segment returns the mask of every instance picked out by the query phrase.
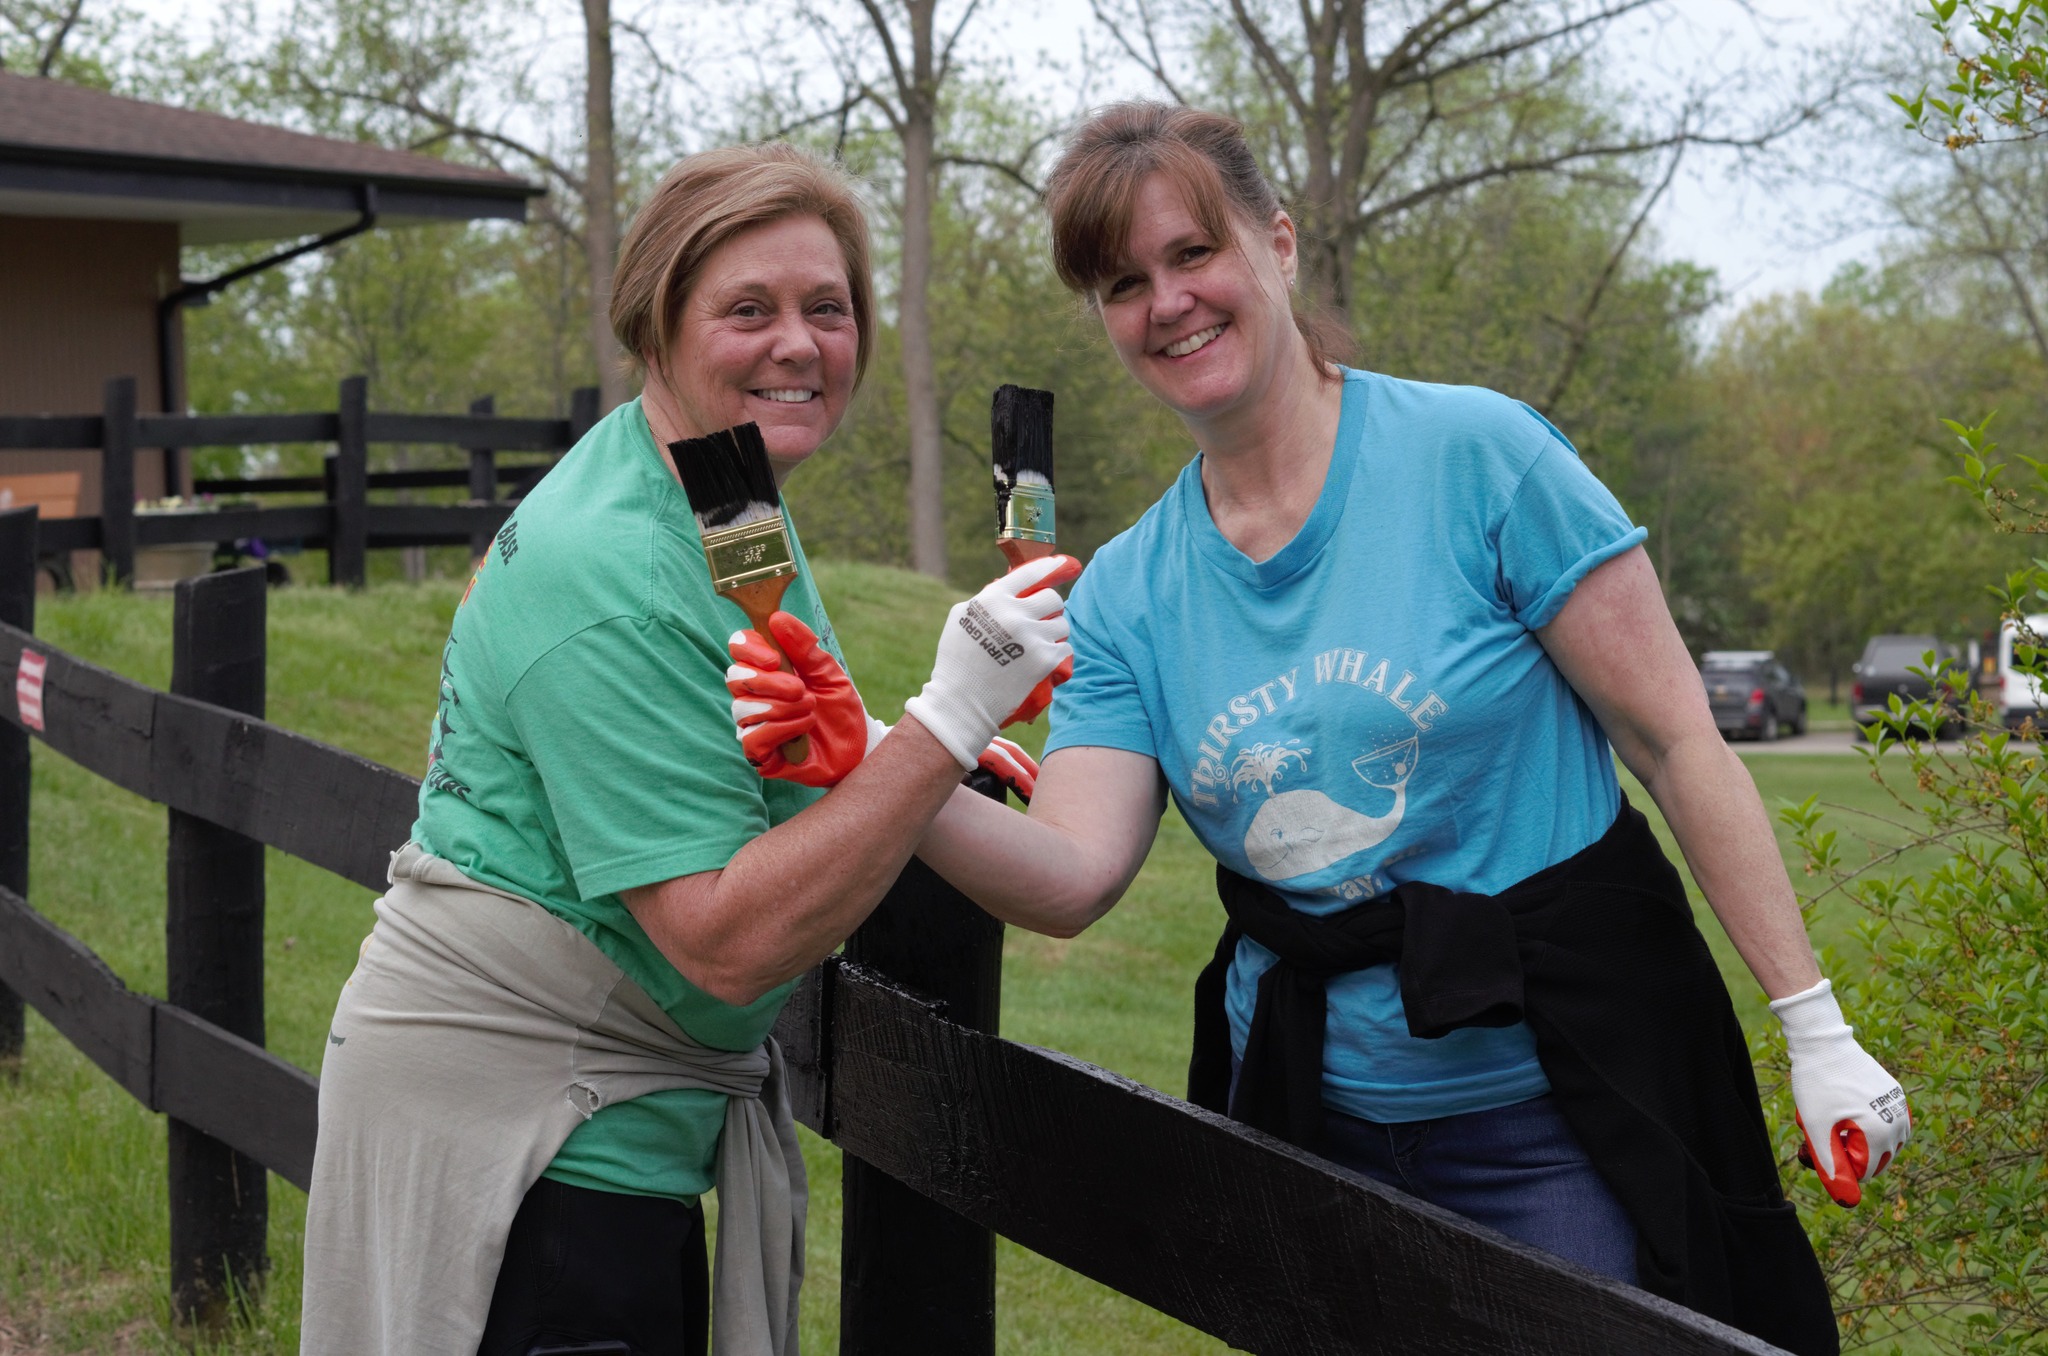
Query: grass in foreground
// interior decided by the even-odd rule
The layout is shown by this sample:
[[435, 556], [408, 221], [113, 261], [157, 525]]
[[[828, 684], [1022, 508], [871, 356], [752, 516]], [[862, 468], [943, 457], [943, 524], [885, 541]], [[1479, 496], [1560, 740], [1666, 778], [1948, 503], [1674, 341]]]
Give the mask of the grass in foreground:
[[[0, 1320], [33, 1330], [50, 1352], [183, 1351], [169, 1325], [163, 1127], [33, 1014], [21, 1080], [0, 1086]], [[1011, 1039], [1061, 1049], [1174, 1094], [1184, 1089], [1193, 976], [1211, 952], [1220, 923], [1210, 859], [1171, 812], [1148, 864], [1124, 903], [1082, 938], [1065, 942], [1012, 931], [1006, 945], [1003, 1033]], [[271, 595], [270, 719], [419, 776], [439, 658], [459, 584], [385, 585], [364, 596], [297, 587]], [[31, 900], [102, 955], [131, 987], [162, 994], [164, 812], [36, 748]], [[368, 892], [274, 852], [270, 857], [266, 995], [271, 1049], [316, 1071], [332, 1002], [372, 921]], [[1004, 1241], [999, 1246], [999, 1348], [1007, 1355], [1110, 1350], [1137, 1355], [1223, 1351], [1221, 1344]], [[822, 564], [817, 573], [854, 673], [876, 714], [893, 717], [928, 674], [930, 646], [954, 593], [931, 580], [874, 567]], [[160, 688], [169, 680], [170, 600], [102, 595], [43, 601], [39, 629], [53, 644]], [[295, 1352], [304, 1195], [272, 1179], [271, 1280], [248, 1326], [229, 1335], [223, 1352]], [[813, 1352], [837, 1348], [839, 1153], [804, 1131], [813, 1187], [804, 1343]], [[1750, 762], [1768, 806], [1807, 795], [1873, 812], [1890, 806], [1858, 758], [1771, 756]], [[1762, 1017], [1762, 999], [1713, 922], [1702, 919], [1747, 1023]], [[1812, 921], [1817, 941], [1841, 945], [1850, 922], [1825, 906]], [[1647, 796], [1631, 784], [1630, 795], [1664, 831]], [[1042, 724], [1023, 741], [1036, 748]]]

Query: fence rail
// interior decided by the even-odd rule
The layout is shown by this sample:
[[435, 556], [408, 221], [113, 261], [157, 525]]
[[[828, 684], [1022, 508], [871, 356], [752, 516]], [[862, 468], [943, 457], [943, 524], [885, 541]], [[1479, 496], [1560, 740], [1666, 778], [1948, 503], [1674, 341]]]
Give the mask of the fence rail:
[[[808, 975], [778, 1021], [799, 1118], [845, 1150], [841, 1352], [994, 1352], [994, 1232], [1243, 1349], [1271, 1353], [1381, 1353], [1766, 1356], [1774, 1347], [1632, 1288], [1580, 1270], [1252, 1131], [1078, 1060], [997, 1037], [1002, 929], [915, 861], [844, 951]], [[232, 1010], [248, 969], [211, 990], [171, 969], [170, 1000], [131, 992], [87, 946], [32, 910], [26, 898], [29, 736], [104, 778], [214, 830], [290, 853], [374, 890], [413, 820], [417, 783], [406, 775], [196, 696], [154, 690], [40, 643], [32, 633], [34, 510], [0, 511], [0, 672], [17, 675], [17, 703], [0, 702], [0, 979], [142, 1104], [172, 1117], [173, 1297], [180, 1315], [198, 1314], [261, 1274], [261, 1220], [239, 1215], [218, 1165], [237, 1153], [304, 1188], [317, 1131], [315, 1079], [194, 1009]], [[261, 571], [245, 569], [178, 585], [173, 686], [245, 694], [253, 661], [261, 679]], [[261, 908], [261, 880], [200, 892], [178, 869], [174, 818], [171, 929], [237, 946], [224, 911]], [[18, 1011], [12, 1031], [0, 1013], [0, 1056], [20, 1049]]]
[[[102, 551], [117, 582], [133, 580], [137, 549], [170, 544], [224, 543], [255, 538], [292, 541], [329, 550], [329, 583], [359, 587], [364, 583], [367, 550], [391, 547], [466, 544], [479, 551], [548, 464], [497, 464], [500, 452], [563, 452], [577, 441], [599, 417], [597, 388], [574, 390], [568, 419], [497, 416], [488, 397], [478, 401], [467, 414], [381, 412], [368, 410], [366, 379], [354, 376], [341, 381], [336, 411], [249, 415], [151, 415], [137, 413], [134, 378], [120, 377], [107, 382], [101, 413], [94, 415], [0, 415], [0, 468], [9, 450], [99, 450], [103, 501], [98, 515], [41, 521], [36, 549], [42, 555], [81, 550]], [[196, 479], [196, 494], [320, 493], [326, 502], [312, 505], [136, 514], [134, 510], [134, 459], [140, 449], [335, 443], [322, 476]], [[467, 452], [466, 468], [370, 472], [367, 448], [373, 444], [448, 444]], [[467, 487], [469, 503], [432, 505], [371, 504], [370, 491]]]

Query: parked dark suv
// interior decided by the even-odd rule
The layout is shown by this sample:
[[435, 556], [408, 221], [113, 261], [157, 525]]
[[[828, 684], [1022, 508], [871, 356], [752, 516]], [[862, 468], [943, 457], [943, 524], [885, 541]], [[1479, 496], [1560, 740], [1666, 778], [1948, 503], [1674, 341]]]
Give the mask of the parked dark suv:
[[[1912, 670], [1929, 670], [1927, 657], [1932, 651], [1937, 665], [1942, 661], [1958, 662], [1957, 648], [1926, 634], [1877, 635], [1869, 639], [1860, 660], [1853, 667], [1855, 682], [1852, 689], [1851, 714], [1858, 738], [1868, 738], [1868, 726], [1887, 711], [1890, 697], [1895, 694], [1903, 701], [1926, 700], [1934, 695], [1931, 681]], [[1949, 738], [1961, 732], [1961, 720], [1945, 721], [1935, 733], [1937, 738]]]
[[1803, 734], [1807, 727], [1807, 700], [1800, 682], [1777, 661], [1772, 651], [1706, 651], [1701, 660], [1701, 676], [1717, 726], [1725, 738], [1752, 738], [1761, 741], [1775, 741], [1782, 733]]

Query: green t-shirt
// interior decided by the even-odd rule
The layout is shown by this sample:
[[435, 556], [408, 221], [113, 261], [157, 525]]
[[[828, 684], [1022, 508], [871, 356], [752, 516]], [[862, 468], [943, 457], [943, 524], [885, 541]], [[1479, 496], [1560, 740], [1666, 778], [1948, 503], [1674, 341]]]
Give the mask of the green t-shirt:
[[[747, 842], [816, 801], [822, 791], [760, 778], [746, 762], [733, 730], [725, 673], [728, 636], [748, 623], [739, 607], [713, 593], [693, 510], [666, 466], [636, 400], [616, 409], [569, 451], [515, 510], [479, 566], [451, 625], [414, 839], [473, 879], [534, 900], [577, 927], [699, 1042], [721, 1049], [749, 1050], [767, 1034], [794, 983], [779, 987], [744, 1008], [720, 1002], [692, 985], [663, 957], [618, 898], [621, 890], [724, 867]], [[574, 1185], [691, 1200], [710, 1187], [725, 1098], [710, 1092], [678, 1090], [605, 1107], [574, 1131], [546, 1174]], [[798, 544], [799, 569], [783, 603], [839, 654]]]

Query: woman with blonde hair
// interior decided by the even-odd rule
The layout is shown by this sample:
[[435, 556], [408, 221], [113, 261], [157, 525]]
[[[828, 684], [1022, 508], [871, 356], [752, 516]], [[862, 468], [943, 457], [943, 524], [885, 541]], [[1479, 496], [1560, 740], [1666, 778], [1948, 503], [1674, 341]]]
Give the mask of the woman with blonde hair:
[[1855, 1041], [1818, 969], [1769, 824], [1747, 772], [1721, 740], [1636, 528], [1559, 431], [1526, 405], [1490, 391], [1405, 381], [1341, 365], [1345, 334], [1296, 301], [1297, 232], [1233, 121], [1194, 109], [1136, 102], [1102, 110], [1071, 136], [1048, 184], [1055, 269], [1094, 311], [1125, 370], [1180, 417], [1198, 452], [1158, 504], [1095, 555], [1069, 603], [1075, 671], [1059, 692], [1028, 818], [956, 801], [920, 845], [920, 856], [1002, 920], [1055, 936], [1075, 936], [1115, 904], [1144, 862], [1168, 795], [1215, 860], [1228, 926], [1198, 990], [1191, 1098], [1505, 1234], [1709, 1314], [1801, 1354], [1835, 1351], [1827, 1288], [1779, 1180], [1742, 1034], [1677, 874], [1616, 781], [1616, 754], [1656, 800], [1705, 897], [1785, 1025], [1798, 1115], [1828, 1194], [1853, 1205], [1910, 1131], [1902, 1089]]
[[[840, 172], [786, 145], [708, 151], [677, 164], [634, 220], [621, 251], [611, 310], [614, 332], [646, 374], [644, 394], [603, 418], [520, 504], [477, 569], [450, 628], [419, 816], [335, 1014], [322, 1074], [319, 1136], [307, 1225], [303, 1349], [326, 1356], [599, 1351], [676, 1356], [712, 1349], [724, 1356], [788, 1356], [796, 1351], [806, 1187], [771, 1027], [796, 981], [863, 921], [1008, 713], [1068, 655], [1057, 592], [1077, 567], [1065, 557], [995, 582], [967, 603], [1011, 634], [1000, 662], [949, 618], [929, 683], [892, 732], [869, 720], [837, 663], [835, 640], [807, 569], [799, 571], [775, 634], [816, 695], [786, 674], [752, 673], [766, 699], [741, 706], [747, 739], [736, 741], [725, 648], [745, 614], [714, 592], [695, 516], [672, 460], [684, 440], [758, 423], [777, 482], [811, 458], [839, 424], [871, 352], [875, 327], [867, 228], [853, 188]], [[702, 1194], [720, 1192], [717, 1274], [707, 1288]], [[808, 722], [810, 756], [791, 766], [771, 713]]]

